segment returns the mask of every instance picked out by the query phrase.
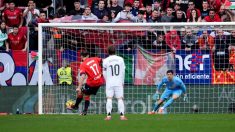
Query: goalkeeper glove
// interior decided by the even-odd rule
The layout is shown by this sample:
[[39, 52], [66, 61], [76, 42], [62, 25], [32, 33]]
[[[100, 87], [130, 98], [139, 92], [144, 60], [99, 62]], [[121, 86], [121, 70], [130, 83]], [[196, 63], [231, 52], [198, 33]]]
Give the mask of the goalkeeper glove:
[[188, 98], [186, 94], [185, 93], [183, 100], [185, 101], [183, 102], [188, 102]]
[[159, 99], [159, 92], [157, 92], [153, 95], [152, 99], [155, 100]]

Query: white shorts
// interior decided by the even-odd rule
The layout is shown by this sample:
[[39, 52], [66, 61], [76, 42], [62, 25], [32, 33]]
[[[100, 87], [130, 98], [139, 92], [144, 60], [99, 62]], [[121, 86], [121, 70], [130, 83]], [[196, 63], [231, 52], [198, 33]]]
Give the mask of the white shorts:
[[115, 87], [111, 87], [107, 88], [106, 86], [106, 97], [113, 97], [115, 95], [116, 98], [123, 98], [123, 87], [121, 86], [113, 86]]

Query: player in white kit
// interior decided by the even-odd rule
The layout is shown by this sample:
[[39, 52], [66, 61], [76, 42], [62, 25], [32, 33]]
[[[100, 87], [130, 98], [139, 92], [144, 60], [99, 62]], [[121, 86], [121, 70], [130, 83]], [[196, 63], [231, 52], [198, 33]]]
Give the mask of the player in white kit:
[[116, 54], [116, 50], [114, 46], [110, 46], [109, 45], [108, 50], [109, 57], [103, 60], [103, 74], [105, 78], [106, 82], [106, 93], [107, 101], [106, 105], [107, 117], [106, 116], [105, 120], [111, 120], [112, 101], [112, 97], [113, 98], [115, 94], [116, 99], [117, 97], [118, 103], [118, 109], [120, 113], [120, 120], [127, 120], [127, 119], [124, 115], [124, 108], [123, 93], [123, 89], [125, 73], [125, 64], [123, 58], [119, 56], [115, 55]]

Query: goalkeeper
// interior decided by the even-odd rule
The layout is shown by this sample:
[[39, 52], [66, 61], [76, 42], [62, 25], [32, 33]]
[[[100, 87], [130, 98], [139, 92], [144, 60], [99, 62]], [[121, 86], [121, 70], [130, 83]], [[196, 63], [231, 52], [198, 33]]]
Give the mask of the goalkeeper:
[[[158, 109], [159, 109], [158, 113], [160, 114], [171, 104], [183, 93], [184, 93], [184, 101], [187, 101], [187, 94], [184, 92], [186, 92], [186, 88], [184, 84], [180, 78], [175, 76], [174, 75], [173, 70], [168, 70], [166, 74], [168, 75], [164, 77], [163, 77], [162, 81], [157, 85], [157, 89], [155, 94], [153, 96], [153, 100], [157, 100], [158, 98], [159, 100], [155, 102], [153, 110], [150, 112], [147, 113], [150, 114], [155, 114]], [[163, 84], [166, 84], [166, 88], [162, 95], [161, 95], [160, 99], [159, 98], [160, 92], [159, 92]], [[160, 107], [163, 103], [165, 101], [167, 102], [161, 107]]]

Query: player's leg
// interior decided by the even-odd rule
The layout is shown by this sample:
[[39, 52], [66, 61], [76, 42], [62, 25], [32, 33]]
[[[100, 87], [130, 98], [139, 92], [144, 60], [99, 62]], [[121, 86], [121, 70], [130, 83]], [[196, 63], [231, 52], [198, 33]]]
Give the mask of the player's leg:
[[83, 86], [81, 90], [84, 95], [84, 101], [85, 99], [84, 108], [80, 115], [87, 115], [87, 113], [90, 103], [90, 96], [92, 88], [90, 88], [86, 83], [84, 87]]
[[107, 96], [106, 109], [107, 115], [105, 119], [106, 120], [111, 120], [111, 116], [112, 106], [112, 99], [114, 94], [114, 90], [113, 87], [112, 87], [107, 88], [106, 86], [106, 98]]
[[76, 100], [75, 105], [73, 105], [69, 107], [67, 107], [67, 109], [72, 110], [78, 110], [78, 107], [81, 102], [83, 99], [83, 93], [81, 92], [77, 92], [77, 96]]
[[106, 120], [111, 120], [111, 116], [112, 106], [112, 97], [107, 97], [106, 108], [107, 115], [105, 119]]
[[124, 108], [124, 103], [123, 98], [117, 98], [118, 102], [118, 109], [120, 113], [120, 120], [128, 120], [126, 116], [125, 118], [124, 112], [125, 106]]
[[96, 94], [98, 91], [100, 87], [101, 86], [94, 87], [88, 86], [86, 83], [85, 87], [82, 88], [82, 93], [84, 94], [85, 104], [84, 109], [80, 115], [87, 115], [87, 113], [90, 103], [90, 95], [96, 95]]
[[162, 113], [164, 110], [166, 108], [174, 102], [174, 100], [178, 99], [181, 94], [182, 94], [182, 90], [172, 90], [171, 95], [172, 93], [172, 97], [163, 105], [164, 106], [160, 108], [159, 113]]
[[147, 114], [155, 114], [156, 112], [160, 107], [164, 101], [163, 99], [159, 99], [154, 105], [153, 110]]
[[86, 115], [90, 104], [90, 95], [84, 95], [85, 105], [84, 103], [85, 107], [84, 105], [84, 109], [81, 114], [82, 115]]
[[162, 94], [159, 100], [155, 103], [152, 111], [147, 114], [155, 114], [158, 109], [159, 109], [162, 104], [170, 95], [170, 90], [166, 89], [165, 90]]
[[118, 102], [118, 108], [120, 115], [120, 120], [127, 120], [127, 119], [124, 114], [125, 112], [124, 113], [125, 108], [123, 99], [124, 97], [123, 90], [123, 86], [119, 87], [114, 87], [115, 97], [117, 98]]

